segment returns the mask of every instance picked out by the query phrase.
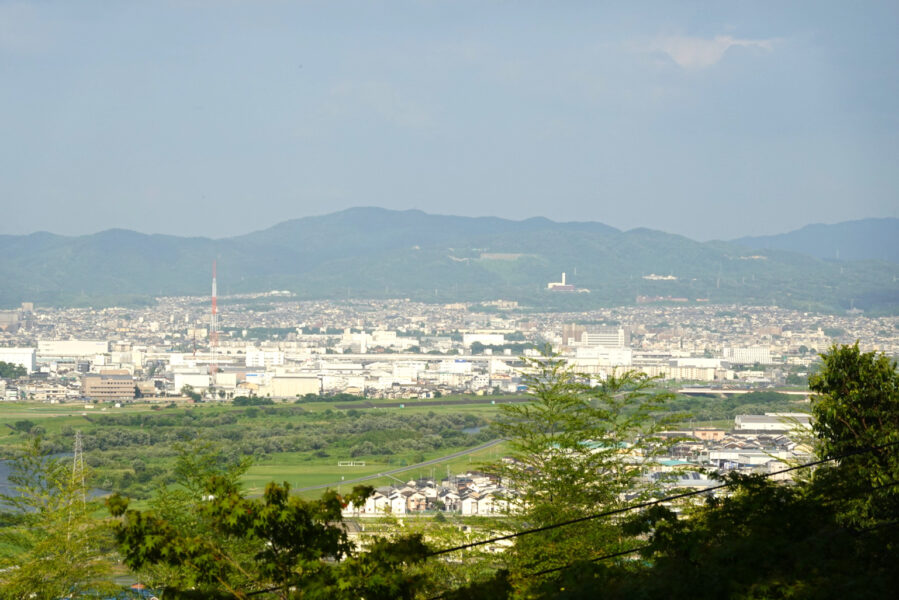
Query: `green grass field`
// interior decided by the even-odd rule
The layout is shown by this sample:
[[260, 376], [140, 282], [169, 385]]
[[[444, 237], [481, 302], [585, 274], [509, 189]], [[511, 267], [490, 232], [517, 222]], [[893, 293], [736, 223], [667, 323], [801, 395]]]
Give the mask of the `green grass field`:
[[[358, 484], [333, 487], [346, 492], [353, 485], [366, 485], [377, 487], [399, 484], [408, 480], [426, 477], [433, 477], [439, 480], [444, 478], [449, 474], [457, 474], [476, 469], [487, 463], [502, 457], [506, 449], [505, 444], [499, 444], [492, 447], [476, 451], [470, 454], [422, 467], [413, 466], [391, 476], [375, 477]], [[329, 466], [322, 466], [315, 475], [320, 477], [324, 472], [329, 475], [314, 480], [312, 473], [301, 473], [293, 474], [289, 465], [273, 470], [273, 477], [263, 478], [263, 484], [270, 480], [279, 481], [287, 480], [294, 487], [317, 485], [338, 481], [342, 475], [347, 479], [369, 475], [396, 468], [396, 465], [386, 465], [382, 468], [370, 469], [367, 462], [367, 467], [351, 468], [339, 468], [333, 463]], [[252, 467], [244, 480], [249, 493], [258, 493], [252, 486], [252, 478], [256, 467]], [[317, 498], [323, 493], [323, 489], [299, 492], [300, 496], [306, 498]], [[296, 477], [297, 486], [289, 478], [292, 474]], [[288, 475], [287, 479], [279, 475]]]
[[[239, 420], [232, 427], [268, 428], [293, 423], [311, 425], [324, 431], [347, 416], [351, 410], [357, 411], [357, 418], [364, 418], [364, 414], [397, 415], [438, 415], [469, 414], [490, 420], [500, 411], [497, 404], [422, 406], [415, 400], [408, 400], [404, 407], [337, 409], [333, 403], [323, 402], [295, 405], [288, 403], [256, 408], [258, 415], [245, 422], [248, 407], [235, 407], [229, 404], [214, 405], [204, 404], [167, 408], [146, 404], [129, 404], [118, 408], [108, 405], [86, 410], [82, 403], [55, 405], [28, 403], [13, 403], [0, 405], [0, 448], [8, 456], [29, 438], [26, 427], [40, 427], [47, 439], [55, 439], [65, 448], [73, 446], [75, 430], [88, 435], [105, 427], [97, 422], [100, 416], [152, 415], [162, 417], [189, 412], [207, 417], [235, 414]], [[275, 452], [253, 458], [253, 464], [243, 479], [248, 494], [260, 494], [269, 481], [288, 482], [294, 489], [340, 482], [341, 478], [350, 479], [372, 475], [452, 454], [469, 448], [478, 443], [474, 438], [470, 445], [453, 445], [430, 451], [400, 451], [390, 455], [359, 456], [354, 459], [367, 463], [364, 467], [338, 467], [338, 461], [352, 460], [348, 448], [340, 445], [324, 447], [324, 452]], [[130, 470], [130, 460], [141, 460], [148, 466], [170, 471], [174, 459], [136, 447], [132, 450], [115, 448], [106, 452], [106, 456], [116, 457], [116, 466], [110, 464], [97, 471], [98, 484]], [[491, 448], [468, 457], [454, 458], [433, 466], [400, 475], [406, 477], [446, 474], [447, 464], [452, 471], [477, 465], [490, 452], [496, 455], [497, 449]], [[154, 429], [124, 424], [115, 428], [143, 433]], [[397, 481], [388, 477], [364, 482], [370, 485], [385, 485]], [[303, 410], [300, 414], [281, 413], [279, 407], [298, 406]], [[303, 493], [308, 497], [319, 496], [323, 489]], [[196, 430], [206, 436], [211, 430]], [[266, 413], [264, 409], [279, 411]]]
[[[368, 414], [384, 417], [423, 416], [471, 415], [488, 422], [493, 420], [511, 397], [507, 396], [469, 398], [496, 402], [492, 404], [472, 404], [452, 403], [469, 397], [440, 398], [451, 403], [440, 405], [423, 405], [425, 401], [410, 399], [403, 401], [369, 401], [373, 403], [402, 402], [403, 407], [366, 408], [363, 402], [351, 402], [277, 403], [273, 406], [239, 407], [228, 404], [181, 405], [174, 408], [148, 404], [131, 404], [118, 408], [108, 405], [87, 409], [80, 403], [57, 405], [26, 403], [0, 404], [0, 451], [9, 456], [15, 446], [24, 443], [28, 437], [22, 422], [28, 422], [43, 429], [46, 439], [57, 439], [57, 452], [70, 447], [77, 429], [87, 434], [103, 428], [101, 416], [154, 415], [150, 419], [193, 415], [204, 419], [226, 417], [231, 419], [220, 427], [193, 427], [189, 418], [174, 427], [194, 436], [212, 436], [227, 449], [229, 431], [251, 429], [258, 431], [280, 429], [295, 427], [288, 435], [295, 439], [335, 430], [340, 424], [365, 419]], [[407, 439], [408, 431], [391, 429], [391, 433], [371, 431], [368, 438], [377, 446], [392, 441], [396, 446], [391, 454], [370, 454], [351, 458], [351, 445], [332, 435], [326, 445], [315, 450], [291, 451], [269, 451], [253, 457], [253, 463], [243, 479], [248, 494], [259, 494], [269, 481], [288, 482], [293, 489], [328, 484], [339, 485], [340, 481], [369, 476], [449, 455], [481, 443], [474, 439], [467, 445], [465, 439], [457, 438], [435, 450], [406, 451], [397, 439]], [[134, 461], [142, 461], [147, 468], [169, 472], [175, 455], [163, 451], [165, 445], [112, 447], [104, 453], [97, 450], [94, 458], [105, 457], [102, 469], [98, 469], [98, 481], [113, 479], [129, 471], [138, 476]], [[366, 480], [365, 484], [379, 486], [424, 476], [445, 477], [448, 469], [453, 473], [476, 468], [481, 464], [502, 457], [505, 446], [499, 445], [422, 467], [410, 467], [389, 477], [385, 476]], [[154, 428], [136, 422], [148, 423], [146, 418], [115, 426], [105, 425], [107, 431], [118, 429], [123, 437], [153, 434]], [[682, 426], [732, 428], [732, 419], [686, 421]], [[363, 460], [366, 466], [340, 467], [337, 461]], [[142, 483], [145, 497], [153, 492], [153, 480]], [[301, 493], [308, 498], [321, 495], [321, 489]]]
[[[341, 481], [341, 477], [349, 479], [373, 475], [400, 468], [395, 456], [393, 462], [365, 460], [366, 466], [350, 467], [339, 467], [335, 458], [319, 459], [310, 459], [306, 453], [282, 453], [250, 467], [243, 479], [249, 493], [260, 493], [266, 483], [272, 481], [286, 481], [294, 488], [299, 488]], [[411, 467], [403, 472], [406, 478], [430, 476], [443, 477], [447, 472], [447, 466], [453, 474], [471, 468], [475, 468], [485, 460], [500, 457], [504, 445], [500, 445], [476, 451], [463, 457], [457, 457], [438, 464], [421, 467]], [[431, 460], [446, 456], [464, 448], [453, 448], [423, 454], [424, 460]], [[368, 485], [386, 485], [390, 483], [396, 483], [396, 479], [389, 477], [382, 477], [375, 480], [364, 482]], [[401, 475], [396, 475], [400, 479], [404, 479]]]

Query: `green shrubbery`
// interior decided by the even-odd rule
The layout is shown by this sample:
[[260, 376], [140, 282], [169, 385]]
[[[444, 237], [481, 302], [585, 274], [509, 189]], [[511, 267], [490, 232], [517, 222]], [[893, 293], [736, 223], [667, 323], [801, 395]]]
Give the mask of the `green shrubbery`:
[[274, 401], [270, 398], [254, 396], [238, 396], [233, 399], [233, 406], [264, 406], [273, 405]]
[[[149, 498], [157, 485], [172, 483], [169, 466], [176, 456], [173, 446], [197, 439], [220, 443], [223, 452], [232, 457], [249, 456], [260, 458], [286, 453], [313, 453], [323, 451], [328, 455], [351, 457], [368, 456], [390, 457], [412, 453], [425, 453], [468, 446], [491, 439], [491, 434], [486, 429], [477, 434], [464, 433], [463, 429], [487, 425], [485, 421], [478, 416], [428, 412], [404, 414], [363, 411], [329, 411], [312, 413], [298, 405], [270, 405], [271, 400], [250, 398], [251, 404], [240, 409], [220, 408], [170, 410], [172, 411], [90, 415], [91, 427], [83, 431], [84, 448], [89, 461], [97, 471], [101, 489], [126, 493], [136, 498]], [[70, 429], [46, 436], [41, 444], [48, 452], [65, 452], [70, 446]], [[40, 429], [33, 421], [22, 420], [12, 426], [16, 431], [27, 434]], [[134, 469], [135, 464], [143, 465], [142, 469]]]

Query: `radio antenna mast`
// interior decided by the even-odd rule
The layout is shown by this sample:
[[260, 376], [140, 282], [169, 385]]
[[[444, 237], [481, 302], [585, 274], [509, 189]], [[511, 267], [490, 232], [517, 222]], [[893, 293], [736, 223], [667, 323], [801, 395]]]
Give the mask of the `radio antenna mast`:
[[210, 372], [212, 376], [212, 386], [215, 387], [215, 378], [217, 370], [217, 349], [218, 341], [217, 318], [217, 294], [216, 271], [216, 261], [213, 259], [212, 268], [212, 286], [211, 309], [210, 334], [211, 360]]

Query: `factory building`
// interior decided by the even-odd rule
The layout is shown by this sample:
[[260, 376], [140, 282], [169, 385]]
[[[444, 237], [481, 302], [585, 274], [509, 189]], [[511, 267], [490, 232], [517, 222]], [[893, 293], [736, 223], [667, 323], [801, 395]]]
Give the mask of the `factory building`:
[[271, 378], [270, 393], [272, 398], [291, 398], [304, 396], [306, 394], [321, 394], [322, 386], [321, 378], [315, 376], [293, 375], [279, 375]]
[[798, 429], [811, 429], [811, 416], [806, 413], [766, 413], [763, 415], [737, 415], [735, 418], [735, 431], [757, 431], [789, 433]]
[[43, 340], [38, 342], [37, 355], [43, 358], [72, 358], [93, 357], [99, 354], [106, 354], [109, 350], [109, 345], [107, 341], [84, 340]]
[[549, 282], [547, 285], [547, 290], [551, 291], [562, 292], [572, 292], [576, 291], [575, 286], [567, 283], [566, 278], [566, 273], [563, 272], [561, 278], [561, 282]]

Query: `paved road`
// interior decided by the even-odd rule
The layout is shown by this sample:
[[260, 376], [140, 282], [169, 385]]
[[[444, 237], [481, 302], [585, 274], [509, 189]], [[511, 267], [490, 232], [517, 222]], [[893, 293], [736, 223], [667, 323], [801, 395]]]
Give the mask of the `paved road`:
[[389, 475], [394, 475], [406, 471], [436, 464], [494, 446], [505, 440], [500, 439], [496, 439], [466, 450], [456, 452], [440, 457], [426, 461], [370, 475], [330, 483], [298, 488], [291, 490], [297, 492], [308, 491], [327, 488], [335, 488], [339, 485], [344, 485], [360, 483], [369, 480]]

